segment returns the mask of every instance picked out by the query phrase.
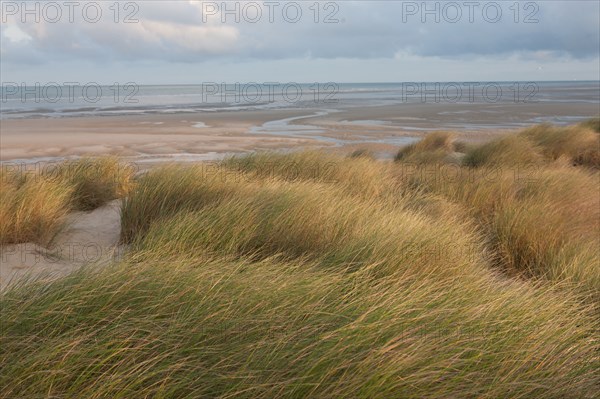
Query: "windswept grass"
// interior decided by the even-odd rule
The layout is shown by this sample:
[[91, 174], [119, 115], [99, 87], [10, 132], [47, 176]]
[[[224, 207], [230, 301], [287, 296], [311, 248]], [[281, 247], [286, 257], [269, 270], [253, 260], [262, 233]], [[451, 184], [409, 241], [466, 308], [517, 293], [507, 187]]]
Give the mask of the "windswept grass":
[[513, 274], [523, 274], [527, 276], [547, 277], [553, 280], [574, 280], [581, 287], [587, 287], [598, 294], [600, 286], [599, 256], [598, 252], [600, 224], [600, 194], [598, 188], [598, 176], [590, 175], [586, 172], [569, 168], [559, 168], [546, 170], [522, 171], [506, 170], [482, 172], [481, 178], [471, 180], [467, 177], [452, 181], [440, 179], [425, 179], [420, 182], [435, 192], [443, 194], [453, 201], [458, 201], [470, 210], [472, 215], [482, 228], [493, 250], [499, 267]]
[[[548, 278], [554, 281], [569, 281], [586, 295], [600, 298], [600, 255], [597, 250], [600, 245], [600, 182], [598, 172], [588, 168], [591, 164], [579, 165], [574, 161], [581, 153], [596, 151], [598, 135], [579, 125], [567, 128], [556, 128], [542, 125], [514, 135], [508, 135], [471, 149], [466, 155], [463, 168], [456, 169], [455, 165], [438, 168], [431, 174], [431, 165], [424, 165], [422, 170], [413, 171], [405, 180], [409, 185], [433, 194], [441, 195], [451, 201], [463, 205], [480, 227], [497, 265], [511, 274]], [[397, 167], [404, 168], [400, 162]]]
[[529, 167], [539, 165], [543, 162], [543, 157], [540, 150], [535, 144], [523, 137], [516, 135], [508, 135], [501, 138], [471, 149], [466, 155], [464, 161], [465, 165], [474, 167], [489, 166], [514, 166]]
[[453, 134], [448, 132], [435, 132], [428, 135], [421, 140], [413, 144], [404, 147], [399, 150], [395, 157], [395, 161], [401, 161], [419, 164], [441, 162], [450, 158], [449, 155], [456, 151], [455, 144], [455, 138]]
[[[599, 171], [572, 161], [593, 143], [586, 132], [568, 137], [588, 144], [564, 147], [555, 143], [564, 139], [530, 130], [481, 145], [456, 144], [450, 135], [439, 133], [404, 150], [396, 162], [380, 162], [366, 156], [344, 157], [313, 151], [286, 154], [264, 153], [231, 158], [217, 164], [169, 165], [153, 169], [122, 189], [92, 190], [94, 199], [123, 195], [121, 242], [130, 244], [128, 254], [117, 263], [101, 269], [86, 268], [50, 284], [33, 281], [16, 283], [0, 294], [0, 365], [0, 397], [111, 398], [491, 398], [595, 398], [600, 374], [598, 335], [600, 192]], [[30, 181], [6, 178], [10, 202], [19, 204], [14, 195]], [[88, 186], [69, 179], [60, 181], [69, 190]], [[71, 192], [65, 194], [65, 203], [73, 204]], [[467, 153], [463, 164], [457, 152]]]
[[133, 260], [97, 273], [79, 272], [48, 287], [32, 285], [11, 291], [1, 298], [3, 334], [0, 349], [3, 372], [0, 378], [1, 397], [139, 397], [194, 398], [200, 397], [279, 398], [424, 398], [457, 397], [518, 398], [593, 398], [597, 363], [593, 330], [594, 322], [573, 300], [544, 289], [531, 288], [523, 284], [484, 279], [462, 282], [459, 274], [452, 280], [434, 277], [413, 281], [401, 279], [371, 280], [369, 265], [354, 274], [324, 269], [307, 262], [204, 260], [188, 253], [167, 260], [159, 253], [142, 255], [143, 262]]
[[74, 189], [63, 183], [34, 178], [22, 179], [17, 176], [9, 176], [5, 171], [1, 177], [0, 190], [0, 244], [9, 244], [25, 242], [35, 242], [41, 244], [46, 244], [58, 233], [69, 210], [69, 202]]
[[287, 182], [312, 181], [328, 184], [343, 188], [347, 193], [364, 199], [377, 198], [390, 194], [394, 195], [399, 186], [391, 165], [375, 161], [367, 157], [350, 158], [337, 156], [320, 151], [302, 151], [288, 154], [274, 153], [257, 153], [244, 156], [234, 156], [221, 163], [220, 167], [227, 170], [239, 179], [244, 180], [251, 178], [265, 180], [279, 179]]
[[475, 167], [488, 166], [539, 165], [561, 160], [572, 165], [581, 165], [599, 169], [600, 165], [600, 135], [589, 127], [590, 122], [578, 125], [566, 127], [557, 127], [549, 125], [540, 125], [526, 129], [518, 134], [512, 134], [471, 149], [467, 151], [464, 164]]
[[591, 119], [590, 119], [579, 124], [580, 127], [590, 129], [596, 132], [596, 133], [600, 133], [600, 117], [596, 117]]
[[120, 163], [116, 158], [96, 158], [65, 162], [55, 167], [44, 167], [37, 171], [27, 171], [14, 165], [2, 166], [0, 216], [0, 243], [5, 244], [13, 243], [34, 242], [45, 245], [59, 232], [64, 223], [65, 215], [74, 210], [92, 210], [113, 199], [121, 197], [127, 193], [133, 183], [133, 169]]
[[600, 168], [600, 135], [592, 129], [586, 128], [579, 125], [563, 128], [554, 127], [549, 125], [541, 125], [523, 131], [521, 135], [534, 143], [541, 148], [543, 155], [548, 159], [553, 160], [557, 160], [562, 158], [575, 165], [581, 165]]
[[376, 158], [373, 152], [367, 149], [363, 148], [359, 148], [351, 152], [348, 156], [351, 158], [363, 158], [374, 159]]
[[135, 169], [130, 165], [122, 163], [115, 157], [100, 157], [98, 158], [84, 158], [74, 161], [65, 162], [47, 172], [43, 177], [63, 181], [74, 188], [72, 200], [72, 207], [77, 210], [88, 211], [97, 208], [114, 199], [125, 197], [131, 188]]
[[130, 243], [138, 236], [143, 236], [153, 221], [171, 216], [180, 211], [199, 209], [211, 201], [224, 200], [227, 196], [226, 187], [222, 182], [221, 176], [209, 173], [207, 168], [203, 165], [189, 166], [183, 166], [171, 165], [151, 171], [140, 178], [135, 188], [123, 202], [121, 216], [121, 242]]
[[317, 260], [328, 266], [356, 269], [368, 264], [378, 264], [377, 275], [433, 273], [441, 275], [472, 270], [483, 257], [478, 242], [465, 225], [454, 219], [436, 221], [421, 214], [404, 209], [393, 209], [391, 206], [344, 195], [342, 191], [313, 182], [289, 183], [275, 181], [266, 186], [257, 187], [233, 185], [225, 189], [231, 198], [209, 204], [193, 212], [178, 213], [173, 219], [161, 219], [154, 223], [139, 245], [144, 250], [157, 250], [164, 254], [193, 253], [238, 255], [261, 259], [282, 255], [287, 258], [303, 258]]

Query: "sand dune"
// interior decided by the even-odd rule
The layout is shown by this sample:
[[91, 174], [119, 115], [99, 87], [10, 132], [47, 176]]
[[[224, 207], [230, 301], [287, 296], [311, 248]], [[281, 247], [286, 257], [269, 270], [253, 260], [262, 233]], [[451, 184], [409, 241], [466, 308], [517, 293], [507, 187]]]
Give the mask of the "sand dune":
[[118, 244], [120, 229], [120, 200], [116, 200], [90, 212], [74, 212], [69, 215], [65, 229], [57, 235], [48, 249], [33, 243], [26, 243], [7, 245], [2, 246], [2, 254], [0, 266], [0, 288], [4, 288], [13, 280], [21, 280], [28, 277], [32, 277], [52, 279], [65, 275], [90, 262], [95, 265], [101, 265], [119, 256], [122, 249]]

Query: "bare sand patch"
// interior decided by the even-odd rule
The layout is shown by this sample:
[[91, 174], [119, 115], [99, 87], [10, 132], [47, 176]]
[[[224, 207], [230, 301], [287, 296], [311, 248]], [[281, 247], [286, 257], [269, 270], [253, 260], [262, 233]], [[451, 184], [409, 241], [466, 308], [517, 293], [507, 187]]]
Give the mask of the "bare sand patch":
[[49, 247], [45, 248], [33, 243], [25, 243], [1, 246], [0, 273], [0, 289], [4, 289], [9, 283], [29, 278], [38, 278], [50, 280], [66, 275], [87, 264], [103, 265], [120, 256], [123, 248], [118, 245], [121, 226], [120, 221], [120, 200], [115, 200], [90, 212], [74, 212], [69, 215], [64, 228], [54, 239]]

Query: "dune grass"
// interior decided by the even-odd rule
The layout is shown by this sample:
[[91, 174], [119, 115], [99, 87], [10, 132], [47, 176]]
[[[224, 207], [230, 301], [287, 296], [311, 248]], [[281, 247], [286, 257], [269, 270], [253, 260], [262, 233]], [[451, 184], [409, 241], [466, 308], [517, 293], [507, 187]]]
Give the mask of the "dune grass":
[[210, 174], [205, 166], [201, 164], [184, 167], [175, 165], [163, 167], [149, 172], [140, 178], [136, 183], [136, 188], [123, 200], [121, 216], [121, 242], [129, 243], [139, 236], [143, 236], [153, 222], [159, 219], [166, 218], [175, 214], [180, 211], [199, 209], [211, 201], [224, 200], [228, 194], [225, 189], [219, 191], [219, 187], [223, 187], [221, 176], [217, 174]]
[[532, 170], [517, 170], [495, 169], [476, 172], [476, 178], [466, 173], [454, 180], [438, 179], [429, 175], [417, 175], [418, 184], [453, 201], [461, 203], [469, 212], [475, 222], [479, 225], [498, 266], [511, 274], [549, 278], [553, 280], [572, 280], [579, 288], [588, 287], [591, 293], [599, 294], [600, 280], [599, 260], [600, 198], [598, 175], [582, 170], [559, 167], [555, 169]]
[[368, 149], [364, 148], [358, 148], [350, 153], [349, 155], [348, 153], [348, 157], [353, 158], [361, 158], [376, 159], [374, 152]]
[[228, 158], [218, 166], [222, 172], [220, 177], [234, 177], [239, 180], [258, 179], [262, 181], [277, 179], [292, 183], [302, 181], [315, 181], [340, 187], [348, 193], [366, 199], [378, 197], [393, 192], [398, 186], [398, 182], [394, 175], [392, 166], [381, 162], [376, 162], [367, 156], [355, 157], [340, 157], [320, 151], [313, 150], [286, 154], [282, 153], [255, 153], [243, 156], [236, 156]]
[[575, 165], [582, 165], [596, 168], [600, 168], [600, 135], [594, 129], [589, 127], [590, 122], [565, 128], [560, 128], [547, 125], [542, 125], [528, 129], [522, 132], [521, 136], [525, 137], [540, 147], [544, 156], [548, 159], [555, 160], [562, 158]]
[[581, 127], [590, 129], [596, 132], [596, 133], [600, 133], [600, 117], [596, 117], [580, 123], [579, 126]]
[[99, 158], [75, 160], [32, 170], [27, 170], [11, 164], [2, 168], [1, 185], [2, 190], [0, 208], [0, 244], [31, 242], [46, 245], [63, 227], [66, 215], [72, 211], [87, 211], [92, 210], [114, 199], [124, 196], [131, 187], [133, 180], [133, 169], [121, 163], [115, 157], [103, 157]]
[[458, 147], [455, 142], [455, 136], [449, 132], [433, 132], [424, 137], [422, 140], [404, 147], [399, 150], [395, 157], [395, 161], [402, 161], [407, 163], [422, 164], [427, 164], [443, 162], [453, 159], [451, 155], [457, 151], [457, 147], [461, 149], [460, 142]]
[[368, 265], [354, 273], [323, 268], [306, 261], [279, 261], [207, 260], [187, 254], [166, 258], [159, 252], [137, 254], [141, 261], [134, 259], [100, 272], [82, 271], [47, 287], [36, 284], [14, 289], [1, 297], [3, 334], [0, 352], [3, 369], [0, 392], [3, 397], [34, 397], [41, 394], [54, 397], [167, 397], [171, 398], [220, 397], [263, 398], [281, 397], [434, 398], [445, 397], [578, 398], [593, 397], [597, 366], [593, 319], [573, 300], [546, 289], [529, 287], [525, 284], [486, 278], [462, 281], [460, 274], [453, 279], [432, 277], [415, 280], [399, 278], [373, 280]]
[[[456, 143], [451, 135], [442, 132], [404, 150], [395, 162], [381, 162], [364, 155], [341, 157], [317, 151], [254, 154], [230, 158], [218, 164], [168, 165], [151, 170], [109, 195], [93, 194], [94, 199], [123, 195], [121, 240], [130, 249], [124, 259], [102, 269], [86, 268], [49, 284], [35, 281], [16, 282], [1, 294], [0, 397], [113, 398], [149, 397], [166, 398], [349, 398], [596, 398], [599, 377], [598, 326], [600, 196], [599, 172], [588, 164], [572, 162], [594, 144], [587, 132], [568, 137], [587, 144], [564, 147], [532, 129], [482, 145]], [[67, 209], [77, 209], [70, 192], [64, 196]], [[68, 189], [87, 186], [70, 183], [60, 182]], [[17, 187], [24, 182], [10, 178], [6, 182]]]
[[600, 136], [593, 126], [594, 121], [589, 121], [578, 125], [566, 127], [557, 127], [550, 125], [540, 125], [526, 129], [518, 134], [512, 134], [471, 149], [466, 153], [465, 164], [476, 167], [482, 166], [515, 165], [536, 165], [562, 160], [566, 163], [591, 167], [596, 169], [600, 168]]
[[240, 185], [224, 188], [231, 198], [209, 204], [193, 212], [179, 212], [175, 218], [160, 220], [153, 224], [143, 239], [136, 244], [145, 250], [158, 250], [164, 254], [195, 253], [227, 254], [262, 259], [277, 255], [289, 259], [302, 258], [320, 261], [322, 265], [356, 269], [372, 263], [380, 266], [372, 271], [378, 276], [396, 274], [435, 273], [441, 276], [459, 270], [465, 271], [476, 267], [475, 262], [483, 257], [476, 238], [469, 232], [469, 228], [455, 219], [435, 222], [426, 216], [406, 209], [396, 209], [388, 205], [345, 195], [342, 191], [312, 182], [290, 183], [275, 181], [266, 186]]
[[[549, 278], [556, 281], [570, 281], [587, 295], [600, 299], [600, 255], [597, 250], [600, 244], [600, 176], [592, 163], [574, 162], [581, 153], [596, 153], [600, 150], [597, 146], [599, 136], [584, 125], [562, 128], [543, 125], [525, 130], [519, 134], [505, 136], [479, 146], [473, 146], [463, 159], [464, 166], [457, 170], [453, 165], [435, 169], [425, 165], [421, 171], [413, 172], [405, 180], [413, 187], [442, 196], [455, 203], [461, 204], [479, 225], [498, 266], [511, 274]], [[404, 167], [400, 161], [398, 168]]]
[[501, 138], [471, 149], [466, 155], [464, 161], [465, 165], [474, 167], [489, 166], [532, 166], [539, 165], [543, 162], [543, 158], [538, 148], [530, 141], [523, 137], [516, 135], [508, 135]]
[[56, 234], [60, 229], [69, 210], [69, 202], [73, 192], [73, 188], [61, 182], [55, 182], [42, 179], [29, 178], [24, 180], [17, 176], [12, 176], [7, 172], [3, 172], [0, 187], [0, 244], [8, 244], [26, 242], [34, 242], [46, 245]]
[[135, 170], [133, 166], [121, 162], [115, 157], [100, 157], [96, 158], [84, 158], [74, 161], [65, 162], [43, 173], [43, 177], [49, 179], [63, 181], [74, 188], [73, 195], [71, 200], [72, 206], [75, 210], [87, 211], [95, 209], [112, 200], [126, 196], [132, 185]]

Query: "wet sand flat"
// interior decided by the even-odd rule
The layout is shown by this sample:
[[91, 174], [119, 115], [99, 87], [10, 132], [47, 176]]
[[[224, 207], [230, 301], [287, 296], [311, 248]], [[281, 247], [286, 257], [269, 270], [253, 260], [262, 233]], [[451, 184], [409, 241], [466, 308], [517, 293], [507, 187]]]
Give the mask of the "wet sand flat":
[[337, 109], [309, 108], [132, 115], [21, 119], [5, 119], [0, 121], [1, 145], [0, 159], [4, 161], [28, 159], [110, 154], [128, 157], [164, 158], [197, 155], [199, 160], [228, 153], [299, 147], [374, 147], [391, 151], [431, 131], [441, 130], [454, 131], [464, 140], [481, 140], [500, 133], [547, 121], [557, 123], [575, 123], [598, 114], [597, 104], [534, 103], [528, 104], [442, 104], [418, 103], [363, 107], [349, 107]]

